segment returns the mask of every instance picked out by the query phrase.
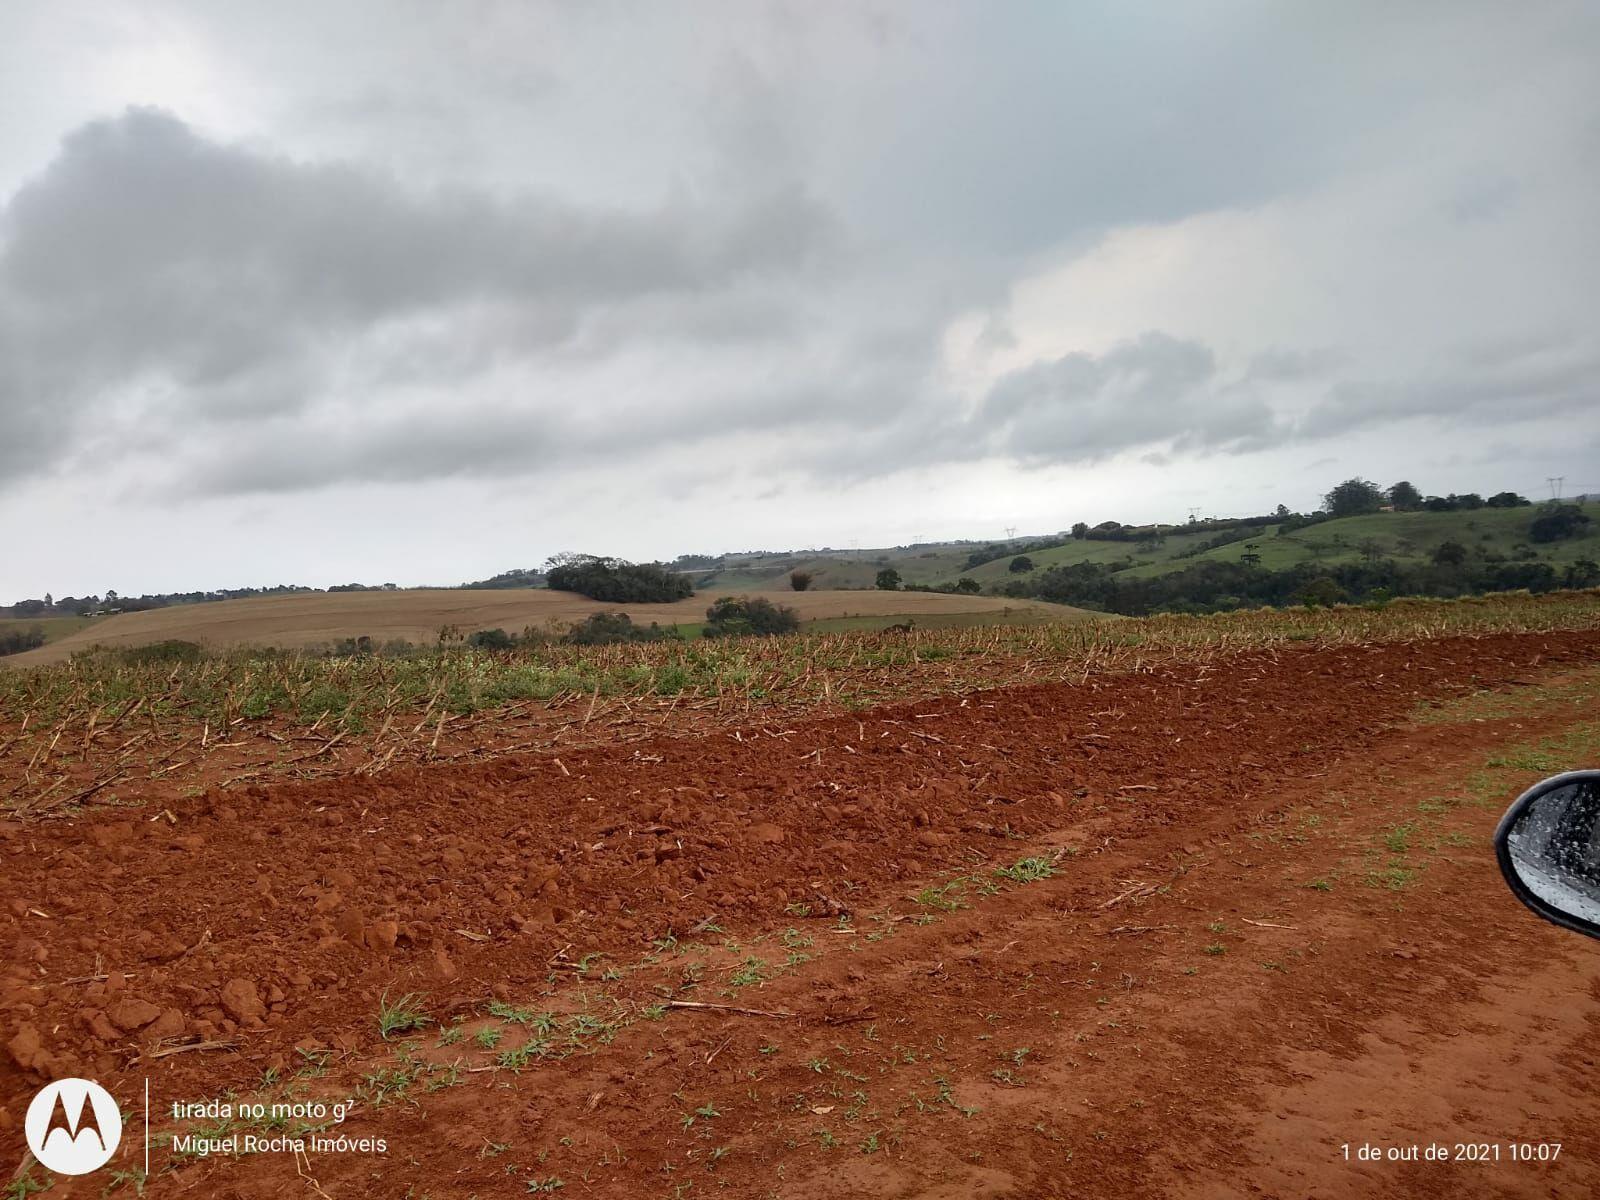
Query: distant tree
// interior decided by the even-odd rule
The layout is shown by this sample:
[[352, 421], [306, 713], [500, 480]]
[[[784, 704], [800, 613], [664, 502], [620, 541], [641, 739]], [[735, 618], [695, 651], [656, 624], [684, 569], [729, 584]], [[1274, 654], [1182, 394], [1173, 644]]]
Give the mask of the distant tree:
[[1512, 491], [1503, 491], [1490, 496], [1485, 502], [1487, 506], [1493, 508], [1507, 508], [1528, 506], [1532, 503], [1526, 498]]
[[1591, 520], [1578, 505], [1550, 503], [1543, 506], [1529, 527], [1529, 537], [1532, 542], [1547, 543], [1574, 537], [1586, 532]]
[[954, 586], [954, 591], [963, 594], [977, 594], [981, 592], [981, 585], [976, 581], [969, 577], [963, 577], [958, 580]]
[[1485, 507], [1485, 502], [1482, 496], [1476, 493], [1465, 493], [1463, 494], [1452, 494], [1449, 498], [1455, 502], [1455, 507], [1460, 510], [1476, 510]]
[[108, 606], [116, 603], [119, 598], [117, 592], [113, 589], [108, 589], [105, 594], [105, 602]]
[[574, 592], [592, 599], [612, 603], [669, 602], [690, 597], [693, 593], [693, 585], [687, 576], [654, 564], [633, 564], [624, 560], [588, 555], [564, 555], [553, 557], [546, 566], [547, 585], [550, 589]]
[[1036, 567], [1030, 557], [1024, 555], [1020, 555], [1010, 560], [1009, 571], [1013, 573], [1024, 573], [1033, 571]]
[[1241, 563], [1250, 567], [1255, 567], [1261, 565], [1262, 557], [1259, 552], [1259, 544], [1254, 542], [1246, 542], [1240, 558]]
[[1073, 524], [1071, 528], [1071, 535], [1074, 539], [1081, 540], [1087, 537], [1089, 530], [1087, 523], [1080, 521]]
[[707, 622], [703, 630], [704, 637], [747, 636], [769, 636], [795, 632], [799, 627], [799, 617], [794, 609], [774, 604], [765, 597], [730, 597], [719, 598], [707, 611]]
[[1344, 602], [1348, 598], [1345, 590], [1329, 576], [1321, 576], [1306, 583], [1295, 596], [1291, 598], [1292, 602], [1310, 607], [1324, 607]]
[[44, 605], [47, 610], [54, 608], [54, 603], [53, 594], [46, 592], [43, 599]]
[[1570, 588], [1588, 588], [1600, 585], [1600, 565], [1591, 559], [1581, 558], [1568, 565], [1563, 577], [1563, 586]]
[[1358, 549], [1366, 562], [1376, 562], [1384, 555], [1384, 545], [1375, 538], [1365, 538], [1358, 545]]
[[1384, 505], [1384, 495], [1377, 485], [1356, 476], [1337, 485], [1324, 497], [1324, 507], [1331, 516], [1337, 518], [1376, 512]]
[[893, 568], [885, 568], [877, 572], [875, 585], [878, 590], [899, 590], [902, 582], [899, 572]]
[[1275, 518], [1280, 521], [1288, 519], [1292, 515], [1291, 512], [1285, 504], [1280, 503], [1276, 508], [1274, 512]]
[[809, 571], [797, 570], [791, 572], [789, 576], [790, 587], [797, 592], [803, 592], [809, 589], [815, 576]]
[[1467, 560], [1468, 554], [1467, 548], [1460, 543], [1452, 540], [1446, 540], [1434, 548], [1431, 556], [1432, 560], [1436, 565], [1457, 567], [1464, 565]]
[[1398, 511], [1412, 511], [1420, 508], [1423, 501], [1423, 495], [1410, 481], [1402, 480], [1388, 488], [1387, 497], [1390, 504]]

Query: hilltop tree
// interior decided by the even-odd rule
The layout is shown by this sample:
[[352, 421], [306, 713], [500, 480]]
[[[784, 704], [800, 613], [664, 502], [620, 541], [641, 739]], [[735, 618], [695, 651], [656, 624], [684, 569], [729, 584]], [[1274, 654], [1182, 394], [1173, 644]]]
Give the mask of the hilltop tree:
[[1488, 507], [1497, 508], [1506, 508], [1530, 506], [1531, 502], [1526, 498], [1513, 491], [1503, 491], [1490, 496], [1485, 502]]
[[899, 590], [902, 582], [899, 572], [893, 568], [884, 568], [877, 573], [875, 585], [878, 590]]
[[1387, 495], [1389, 502], [1397, 511], [1413, 511], [1422, 507], [1423, 495], [1410, 481], [1402, 480], [1389, 487]]
[[1376, 484], [1358, 477], [1354, 477], [1335, 486], [1324, 498], [1324, 507], [1332, 517], [1338, 518], [1377, 512], [1384, 505], [1384, 494]]
[[1071, 527], [1071, 535], [1074, 539], [1081, 540], [1085, 539], [1089, 531], [1089, 528], [1086, 522], [1080, 521], [1075, 523]]

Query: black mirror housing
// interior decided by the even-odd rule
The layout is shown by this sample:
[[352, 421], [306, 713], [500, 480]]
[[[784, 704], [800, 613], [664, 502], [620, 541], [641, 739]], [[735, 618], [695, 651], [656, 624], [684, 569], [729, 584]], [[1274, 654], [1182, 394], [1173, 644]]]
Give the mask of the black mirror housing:
[[1501, 819], [1495, 835], [1495, 849], [1500, 868], [1513, 893], [1530, 909], [1556, 925], [1600, 939], [1600, 771], [1584, 770], [1565, 773], [1543, 780], [1516, 800]]

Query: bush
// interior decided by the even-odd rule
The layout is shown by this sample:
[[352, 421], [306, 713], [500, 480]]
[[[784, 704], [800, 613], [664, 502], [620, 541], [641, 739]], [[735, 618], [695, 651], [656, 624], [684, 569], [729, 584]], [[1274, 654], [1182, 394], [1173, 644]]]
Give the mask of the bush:
[[[108, 651], [116, 660], [127, 665], [194, 663], [205, 657], [205, 650], [201, 645], [189, 641], [170, 639], [142, 646], [116, 648]], [[93, 654], [100, 648], [88, 652]]]
[[776, 605], [764, 597], [721, 597], [707, 611], [707, 623], [703, 631], [705, 637], [744, 636], [769, 636], [796, 632], [799, 627], [798, 615], [793, 608]]
[[564, 639], [568, 643], [578, 645], [596, 645], [659, 640], [678, 636], [672, 628], [664, 629], [653, 621], [648, 627], [636, 626], [625, 612], [600, 612], [592, 614], [569, 629]]
[[797, 592], [803, 592], [809, 589], [814, 579], [812, 572], [798, 570], [791, 572], [789, 577], [790, 587]]
[[1436, 546], [1431, 555], [1432, 561], [1437, 565], [1460, 566], [1467, 562], [1468, 553], [1466, 547], [1460, 543], [1452, 540], [1447, 540]]
[[898, 571], [892, 568], [884, 568], [877, 573], [875, 585], [878, 590], [900, 590], [902, 579]]
[[1547, 543], [1578, 536], [1586, 532], [1592, 520], [1577, 506], [1551, 503], [1542, 507], [1539, 514], [1530, 525], [1529, 536], [1532, 542]]
[[1029, 556], [1022, 555], [1013, 558], [1009, 565], [1009, 571], [1012, 573], [1024, 573], [1034, 571], [1035, 565]]
[[550, 589], [574, 592], [595, 600], [617, 603], [664, 603], [689, 598], [693, 593], [693, 585], [688, 577], [654, 564], [632, 564], [624, 560], [586, 555], [577, 555], [553, 560], [547, 565], [547, 584]]
[[957, 593], [964, 594], [977, 594], [981, 592], [981, 584], [969, 577], [961, 577], [956, 583], [953, 590]]
[[473, 632], [467, 639], [467, 645], [474, 648], [496, 651], [512, 650], [516, 645], [516, 640], [501, 627]]

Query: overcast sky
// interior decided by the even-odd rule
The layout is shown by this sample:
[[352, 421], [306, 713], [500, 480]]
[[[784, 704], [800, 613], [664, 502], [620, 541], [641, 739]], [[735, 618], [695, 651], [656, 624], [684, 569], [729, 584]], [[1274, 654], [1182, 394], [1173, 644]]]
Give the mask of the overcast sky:
[[1079, 519], [1135, 521], [1306, 507], [1350, 474], [1447, 491], [1600, 489], [1600, 10], [1592, 3], [1072, 3], [554, 3], [502, 0], [7, 0], [0, 17], [0, 603], [30, 595], [348, 581], [452, 584], [575, 549], [634, 557], [1056, 531]]

